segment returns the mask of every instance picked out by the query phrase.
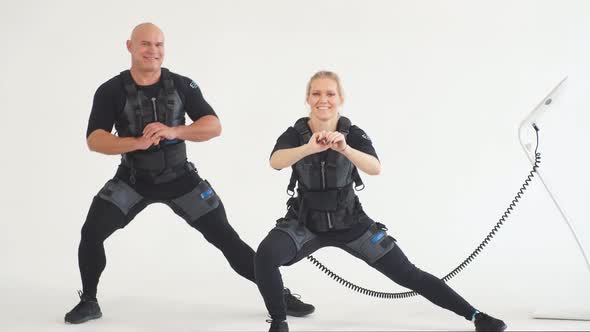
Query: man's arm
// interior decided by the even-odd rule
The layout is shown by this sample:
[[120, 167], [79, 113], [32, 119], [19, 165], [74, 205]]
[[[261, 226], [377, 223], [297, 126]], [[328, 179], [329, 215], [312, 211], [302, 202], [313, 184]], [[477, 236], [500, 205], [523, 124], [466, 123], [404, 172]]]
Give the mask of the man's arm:
[[212, 115], [207, 115], [198, 119], [198, 120], [187, 126], [181, 126], [177, 127], [177, 138], [196, 142], [206, 141], [210, 139], [215, 137], [220, 136], [222, 130], [221, 125], [219, 120], [216, 116]]
[[187, 114], [193, 122], [191, 125], [177, 127], [176, 137], [183, 140], [198, 142], [209, 140], [220, 135], [222, 130], [220, 122], [214, 110], [205, 99], [201, 91], [196, 82], [187, 77], [181, 76], [177, 76], [177, 84], [179, 92], [185, 97], [185, 109]]
[[108, 155], [112, 155], [121, 154], [137, 150], [144, 150], [150, 147], [151, 145], [159, 143], [159, 137], [154, 139], [150, 139], [144, 136], [136, 138], [134, 137], [118, 137], [102, 129], [96, 129], [87, 137], [87, 144], [90, 150], [96, 152]]
[[169, 127], [162, 123], [156, 122], [151, 123], [146, 126], [143, 132], [143, 137], [149, 140], [169, 139], [167, 140], [178, 139], [199, 142], [205, 141], [218, 136], [221, 134], [221, 123], [215, 115], [204, 115], [189, 125], [173, 127]]

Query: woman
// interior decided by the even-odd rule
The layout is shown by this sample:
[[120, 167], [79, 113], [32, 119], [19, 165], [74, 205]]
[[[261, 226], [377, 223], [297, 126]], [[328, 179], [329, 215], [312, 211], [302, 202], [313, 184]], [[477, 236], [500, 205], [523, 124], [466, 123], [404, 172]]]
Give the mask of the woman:
[[279, 137], [270, 158], [270, 166], [279, 170], [292, 165], [294, 171], [288, 190], [293, 191], [295, 182], [298, 182], [297, 195], [288, 201], [289, 210], [285, 218], [279, 219], [276, 226], [259, 245], [255, 260], [255, 270], [257, 283], [271, 317], [270, 331], [288, 331], [283, 293], [283, 284], [279, 270], [280, 266], [293, 264], [322, 247], [333, 246], [341, 248], [364, 261], [400, 285], [415, 291], [435, 304], [474, 322], [477, 331], [504, 331], [507, 325], [500, 320], [478, 311], [441, 280], [417, 268], [410, 262], [392, 237], [387, 235], [385, 226], [372, 220], [365, 214], [353, 188], [353, 181], [356, 186], [362, 185], [357, 169], [371, 175], [380, 174], [380, 163], [371, 141], [363, 131], [338, 113], [343, 101], [342, 89], [338, 76], [333, 72], [321, 71], [311, 77], [307, 87], [307, 102], [310, 108], [310, 116], [299, 120]]

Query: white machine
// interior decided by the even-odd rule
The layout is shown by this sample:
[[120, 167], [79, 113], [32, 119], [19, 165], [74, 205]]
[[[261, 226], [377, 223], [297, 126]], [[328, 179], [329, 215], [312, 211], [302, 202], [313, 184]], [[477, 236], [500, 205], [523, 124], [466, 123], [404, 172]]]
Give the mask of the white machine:
[[[518, 130], [519, 140], [522, 147], [532, 165], [535, 165], [536, 161], [538, 155], [536, 151], [538, 141], [538, 137], [541, 127], [540, 123], [543, 116], [546, 112], [551, 112], [557, 109], [556, 105], [558, 105], [563, 101], [559, 98], [567, 84], [567, 76], [535, 107], [521, 123]], [[539, 308], [533, 313], [533, 317], [539, 319], [583, 320], [590, 320], [590, 306], [583, 308], [569, 307], [556, 303], [552, 303], [550, 308]], [[539, 179], [542, 183], [561, 216], [563, 221], [567, 226], [577, 245], [589, 272], [590, 272], [590, 264], [588, 256], [578, 235], [575, 230], [574, 226], [566, 214], [548, 183], [544, 178], [541, 172], [537, 168], [536, 172]], [[583, 296], [581, 294], [576, 295]]]

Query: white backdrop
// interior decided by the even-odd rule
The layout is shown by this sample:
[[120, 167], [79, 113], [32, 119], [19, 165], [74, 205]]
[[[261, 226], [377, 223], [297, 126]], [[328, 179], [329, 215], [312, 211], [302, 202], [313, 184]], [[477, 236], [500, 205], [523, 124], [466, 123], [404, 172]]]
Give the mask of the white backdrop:
[[[0, 12], [3, 47], [0, 57], [4, 65], [0, 79], [3, 140], [0, 251], [0, 311], [4, 321], [22, 322], [32, 310], [45, 310], [54, 324], [76, 303], [75, 290], [80, 287], [77, 260], [79, 233], [93, 196], [114, 173], [119, 157], [88, 152], [84, 136], [95, 88], [130, 65], [125, 43], [134, 25], [146, 21], [157, 23], [165, 32], [167, 52], [164, 66], [194, 79], [222, 120], [223, 134], [210, 142], [189, 144], [188, 151], [203, 177], [209, 179], [225, 203], [231, 224], [254, 249], [284, 211], [289, 170], [274, 172], [267, 163], [276, 138], [299, 117], [305, 115], [304, 92], [308, 78], [320, 68], [339, 72], [347, 98], [343, 112], [370, 135], [382, 162], [383, 173], [376, 177], [364, 176], [367, 189], [359, 194], [369, 215], [386, 225], [414, 264], [441, 277], [463, 260], [484, 237], [510, 202], [531, 168], [516, 139], [518, 124], [563, 76], [569, 75], [563, 107], [549, 116], [541, 132], [544, 173], [578, 229], [586, 246], [590, 248], [588, 150], [590, 139], [590, 42], [590, 4], [585, 1], [297, 1], [111, 1], [94, 2], [64, 1], [23, 1], [2, 4]], [[266, 313], [256, 288], [233, 273], [222, 256], [164, 205], [153, 205], [106, 242], [108, 263], [98, 291], [102, 306], [123, 306], [132, 317], [135, 312], [166, 312], [168, 306], [210, 306], [206, 314], [221, 321], [205, 328], [229, 329], [220, 308], [239, 313], [242, 307], [263, 318]], [[567, 299], [574, 294], [590, 294], [590, 275], [566, 228], [540, 183], [535, 180], [522, 202], [489, 248], [451, 285], [479, 308], [503, 315], [529, 312], [539, 305], [567, 301], [581, 307], [585, 303]], [[344, 316], [362, 310], [389, 313], [404, 309], [412, 314], [438, 311], [422, 298], [384, 303], [354, 294], [328, 279], [306, 261], [282, 270], [286, 283], [327, 315], [340, 309]], [[335, 249], [324, 249], [315, 255], [343, 276], [370, 288], [389, 291], [404, 291], [357, 260]], [[186, 307], [178, 316], [195, 314]], [[441, 317], [454, 317], [441, 311]]]

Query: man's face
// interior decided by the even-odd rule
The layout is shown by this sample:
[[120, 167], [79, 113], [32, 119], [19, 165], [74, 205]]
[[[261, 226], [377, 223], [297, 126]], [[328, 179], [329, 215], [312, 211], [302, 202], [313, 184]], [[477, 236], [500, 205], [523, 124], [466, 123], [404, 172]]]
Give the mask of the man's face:
[[154, 25], [148, 24], [138, 26], [133, 32], [130, 40], [127, 41], [127, 46], [132, 58], [132, 67], [143, 72], [150, 72], [159, 71], [163, 61], [165, 52], [164, 45], [164, 37], [162, 31]]

